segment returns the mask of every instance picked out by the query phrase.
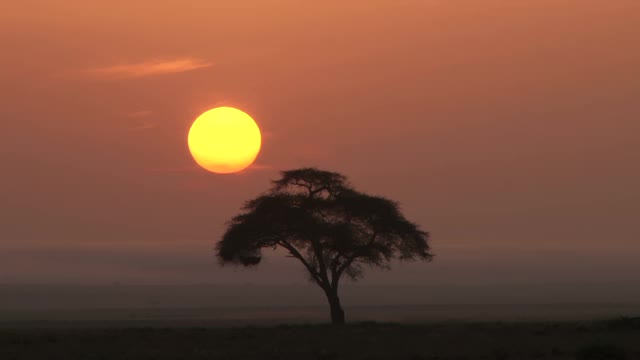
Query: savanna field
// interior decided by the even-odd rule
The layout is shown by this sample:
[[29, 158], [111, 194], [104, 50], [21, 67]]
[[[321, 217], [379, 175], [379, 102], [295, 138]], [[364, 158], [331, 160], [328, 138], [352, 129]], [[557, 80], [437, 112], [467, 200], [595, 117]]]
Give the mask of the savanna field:
[[0, 0], [0, 360], [640, 360], [640, 165], [640, 40], [640, 0], [353, 0], [347, 1], [251, 0]]
[[0, 332], [0, 358], [4, 360], [33, 359], [117, 359], [121, 360], [202, 359], [313, 359], [321, 360], [342, 359], [468, 360], [475, 359], [497, 360], [518, 359], [640, 359], [640, 318], [619, 318], [615, 320], [584, 322], [454, 322], [407, 324], [364, 322], [342, 326], [320, 325], [284, 325], [267, 327], [215, 328], [200, 327], [194, 328], [130, 327], [106, 327], [89, 329], [73, 328], [24, 328], [16, 330], [5, 329]]

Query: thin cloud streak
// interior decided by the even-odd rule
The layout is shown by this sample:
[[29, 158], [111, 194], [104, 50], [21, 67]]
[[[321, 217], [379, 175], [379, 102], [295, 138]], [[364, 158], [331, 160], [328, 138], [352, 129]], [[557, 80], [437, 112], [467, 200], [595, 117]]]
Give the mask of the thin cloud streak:
[[251, 171], [256, 171], [269, 170], [274, 169], [274, 166], [267, 164], [262, 164], [254, 163], [250, 165], [246, 170]]
[[161, 174], [184, 173], [193, 173], [202, 170], [195, 163], [188, 166], [174, 167], [154, 168], [150, 168], [146, 169], [147, 173], [157, 174]]
[[186, 72], [213, 66], [213, 63], [201, 59], [193, 58], [181, 58], [183, 59], [165, 60], [156, 60], [138, 63], [114, 65], [110, 66], [95, 68], [87, 70], [88, 73], [94, 76], [102, 78], [114, 78], [118, 79], [131, 78], [138, 78], [152, 76], [171, 74]]
[[150, 110], [139, 110], [141, 111], [136, 111], [126, 114], [127, 117], [132, 118], [141, 118], [150, 116], [152, 113], [152, 111]]
[[132, 130], [142, 130], [153, 129], [158, 127], [157, 123], [148, 118], [154, 113], [150, 110], [138, 110], [140, 111], [135, 111], [125, 114], [126, 117], [130, 119], [134, 124], [129, 127]]
[[144, 130], [153, 129], [157, 128], [157, 124], [154, 123], [149, 121], [145, 121], [131, 127], [131, 130]]

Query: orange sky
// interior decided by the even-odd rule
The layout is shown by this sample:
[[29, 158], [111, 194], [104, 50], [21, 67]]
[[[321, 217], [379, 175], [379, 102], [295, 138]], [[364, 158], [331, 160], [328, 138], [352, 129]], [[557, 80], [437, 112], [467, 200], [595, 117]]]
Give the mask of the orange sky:
[[[640, 4], [635, 0], [458, 0], [389, 0], [301, 2], [297, 1], [217, 1], [207, 0], [137, 1], [23, 0], [4, 5], [0, 17], [0, 160], [2, 164], [0, 222], [0, 282], [292, 282], [305, 280], [290, 259], [270, 257], [259, 272], [218, 268], [212, 249], [226, 222], [245, 201], [265, 189], [280, 169], [314, 166], [346, 173], [359, 188], [400, 201], [408, 217], [432, 232], [436, 262], [401, 266], [395, 272], [373, 273], [364, 282], [400, 283], [536, 281], [637, 283], [640, 253], [640, 166], [640, 76]], [[253, 116], [263, 131], [263, 149], [254, 168], [236, 175], [218, 176], [197, 168], [186, 146], [186, 135], [193, 118], [210, 108], [221, 105], [239, 107]]]

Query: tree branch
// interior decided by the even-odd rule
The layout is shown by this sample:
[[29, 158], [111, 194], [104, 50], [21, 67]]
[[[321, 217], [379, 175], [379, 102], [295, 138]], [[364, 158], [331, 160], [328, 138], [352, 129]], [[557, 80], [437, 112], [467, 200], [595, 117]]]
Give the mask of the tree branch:
[[[338, 268], [337, 272], [337, 276], [335, 277], [335, 281], [337, 282], [344, 271], [359, 257], [363, 255], [362, 251], [355, 250], [352, 256], [346, 258], [346, 261]], [[368, 243], [363, 247], [360, 250], [368, 248], [372, 246], [378, 234], [374, 232], [371, 237]]]
[[313, 250], [317, 259], [319, 268], [319, 275], [324, 284], [331, 285], [327, 274], [327, 270], [322, 251], [322, 247], [317, 238], [313, 237], [311, 240]]
[[308, 183], [298, 182], [300, 181], [295, 181], [291, 183], [293, 185], [303, 187], [307, 189], [309, 194], [311, 195], [312, 193], [312, 185]]
[[325, 285], [323, 283], [319, 273], [307, 262], [299, 251], [292, 245], [285, 241], [280, 241], [276, 243], [288, 250], [292, 256], [296, 258], [303, 263], [303, 264], [308, 270], [312, 277], [320, 287], [324, 288]]

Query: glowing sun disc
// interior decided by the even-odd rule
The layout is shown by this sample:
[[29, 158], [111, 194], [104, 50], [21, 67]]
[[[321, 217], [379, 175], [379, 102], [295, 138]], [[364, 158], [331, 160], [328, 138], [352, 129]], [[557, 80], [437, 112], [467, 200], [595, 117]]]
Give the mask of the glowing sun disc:
[[260, 151], [261, 143], [261, 133], [255, 121], [246, 113], [237, 109], [229, 107], [219, 107], [207, 111], [198, 117], [191, 126], [188, 136], [188, 147], [195, 161], [206, 170], [217, 173], [233, 173], [243, 170], [252, 164]]

